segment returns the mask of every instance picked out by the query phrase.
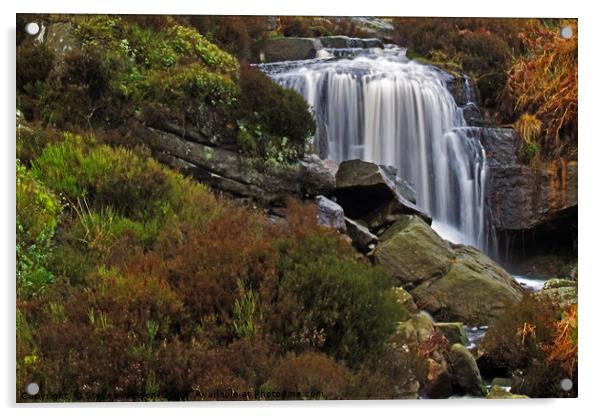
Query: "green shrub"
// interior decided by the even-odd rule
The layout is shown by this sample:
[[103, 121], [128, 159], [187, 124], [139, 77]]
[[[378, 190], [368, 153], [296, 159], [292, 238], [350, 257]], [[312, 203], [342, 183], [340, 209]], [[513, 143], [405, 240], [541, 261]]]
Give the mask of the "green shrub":
[[519, 150], [519, 159], [524, 163], [528, 164], [535, 160], [539, 153], [539, 145], [535, 142], [523, 142]]
[[53, 281], [54, 277], [47, 267], [52, 255], [52, 242], [58, 222], [62, 207], [58, 198], [34, 177], [31, 172], [17, 161], [16, 206], [16, 223], [17, 283], [17, 290], [20, 295], [27, 297], [40, 293]]
[[264, 73], [250, 66], [243, 66], [241, 70], [241, 97], [238, 104], [237, 115], [239, 122], [239, 143], [243, 149], [268, 158], [275, 158], [280, 163], [296, 159], [304, 152], [307, 141], [315, 132], [315, 123], [306, 103], [302, 97], [295, 91], [283, 88], [271, 80]]
[[103, 145], [89, 149], [80, 136], [65, 134], [65, 141], [45, 147], [39, 158], [34, 161], [34, 170], [38, 178], [42, 179], [56, 192], [65, 196], [71, 203], [75, 203], [78, 199], [86, 197], [97, 207], [110, 206], [125, 216], [140, 218], [165, 211], [165, 197], [169, 191], [169, 187], [166, 170], [143, 150], [130, 150], [122, 147], [114, 148]]

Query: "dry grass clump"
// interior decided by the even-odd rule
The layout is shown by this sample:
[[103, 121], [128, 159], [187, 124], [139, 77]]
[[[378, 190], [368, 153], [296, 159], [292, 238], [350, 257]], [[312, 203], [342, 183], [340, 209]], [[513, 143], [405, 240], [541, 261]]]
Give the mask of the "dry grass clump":
[[[527, 45], [530, 53], [515, 60], [508, 73], [508, 78], [500, 97], [504, 111], [514, 114], [526, 114], [541, 121], [541, 137], [540, 142], [542, 149], [552, 156], [563, 155], [572, 147], [576, 147], [577, 133], [578, 89], [577, 83], [578, 71], [578, 38], [576, 21], [566, 23], [573, 29], [574, 35], [569, 39], [562, 38], [557, 27], [549, 27], [539, 23], [533, 23], [520, 36]], [[527, 123], [528, 126], [536, 127], [535, 123]]]

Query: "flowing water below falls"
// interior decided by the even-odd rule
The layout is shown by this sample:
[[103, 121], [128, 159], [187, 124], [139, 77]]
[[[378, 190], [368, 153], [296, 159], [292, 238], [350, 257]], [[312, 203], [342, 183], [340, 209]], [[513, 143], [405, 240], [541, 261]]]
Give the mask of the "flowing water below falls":
[[388, 46], [384, 49], [330, 51], [313, 60], [282, 62], [258, 66], [277, 82], [302, 94], [313, 110], [317, 123], [315, 146], [321, 157], [338, 161], [357, 159], [397, 167], [398, 175], [415, 186], [418, 205], [434, 217], [433, 227], [445, 238], [457, 243], [469, 244], [487, 251], [487, 233], [484, 196], [486, 176], [485, 153], [479, 141], [465, 135], [466, 124], [461, 110], [446, 87], [446, 81], [451, 76], [437, 69], [408, 60], [403, 49]]

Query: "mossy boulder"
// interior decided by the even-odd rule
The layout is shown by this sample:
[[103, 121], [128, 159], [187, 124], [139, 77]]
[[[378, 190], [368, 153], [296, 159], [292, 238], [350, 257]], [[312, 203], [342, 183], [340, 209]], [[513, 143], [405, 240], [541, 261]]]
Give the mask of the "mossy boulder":
[[480, 372], [474, 357], [464, 345], [457, 343], [451, 346], [450, 351], [450, 357], [452, 369], [452, 380], [455, 387], [462, 392], [474, 396], [482, 396], [486, 395], [486, 388], [481, 378]]
[[434, 333], [434, 324], [431, 317], [424, 313], [419, 313], [414, 315], [413, 315], [408, 319], [399, 323], [396, 332], [393, 336], [392, 341], [399, 345], [412, 345], [416, 346], [425, 341]]
[[456, 256], [450, 269], [443, 277], [428, 280], [418, 286], [411, 292], [419, 307], [426, 310], [439, 320], [455, 320], [470, 324], [481, 325], [487, 325], [495, 318], [517, 304], [522, 298], [524, 291], [512, 278], [509, 274], [486, 255], [469, 246], [461, 246], [455, 250]]
[[577, 303], [577, 282], [565, 279], [549, 279], [544, 285], [541, 291], [536, 294], [540, 298], [546, 298], [552, 301], [553, 305], [560, 310], [564, 310], [570, 306]]
[[392, 277], [402, 285], [411, 284], [415, 285], [428, 280], [445, 275], [451, 269], [454, 253], [448, 243], [441, 239], [431, 228], [427, 223], [417, 216], [404, 216], [388, 229], [381, 237], [381, 242], [377, 247], [375, 253], [376, 262], [382, 266]]

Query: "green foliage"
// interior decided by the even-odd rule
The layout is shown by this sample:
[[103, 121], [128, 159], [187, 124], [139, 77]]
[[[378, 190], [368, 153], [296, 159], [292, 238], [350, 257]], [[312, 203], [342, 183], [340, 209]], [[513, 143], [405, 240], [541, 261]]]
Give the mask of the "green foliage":
[[54, 276], [48, 269], [48, 264], [52, 255], [52, 241], [58, 222], [62, 207], [57, 197], [33, 176], [31, 172], [17, 161], [16, 210], [17, 239], [16, 243], [17, 261], [17, 290], [22, 296], [27, 297], [39, 294], [53, 281]]
[[257, 325], [263, 318], [259, 309], [259, 300], [258, 295], [251, 290], [245, 289], [244, 285], [239, 281], [240, 298], [235, 301], [233, 312], [233, 330], [238, 337], [250, 337], [256, 334], [258, 329]]
[[[281, 165], [298, 159], [314, 129], [314, 122], [305, 102], [295, 91], [283, 89], [259, 71], [246, 66], [241, 72], [238, 60], [214, 44], [186, 22], [193, 21], [210, 35], [223, 40], [233, 34], [232, 29], [216, 27], [214, 22], [207, 26], [204, 18], [138, 17], [97, 15], [70, 17], [70, 21], [76, 42], [72, 49], [57, 59], [45, 45], [23, 43], [19, 48], [20, 68], [33, 63], [36, 71], [20, 69], [18, 80], [21, 106], [29, 119], [38, 120], [72, 130], [117, 127], [140, 121], [159, 128], [166, 120], [184, 127], [192, 126], [211, 139], [221, 143], [238, 143], [244, 153], [267, 161], [269, 165]], [[259, 36], [262, 18], [250, 18], [257, 23], [252, 36]], [[244, 39], [248, 36], [242, 28], [238, 32]], [[66, 18], [55, 17], [59, 22]]]

